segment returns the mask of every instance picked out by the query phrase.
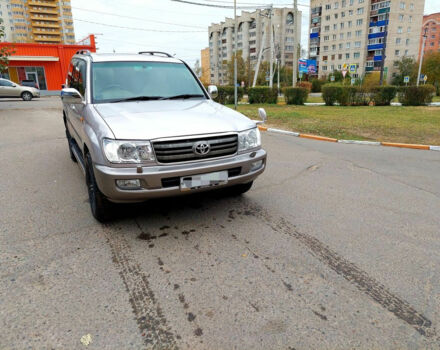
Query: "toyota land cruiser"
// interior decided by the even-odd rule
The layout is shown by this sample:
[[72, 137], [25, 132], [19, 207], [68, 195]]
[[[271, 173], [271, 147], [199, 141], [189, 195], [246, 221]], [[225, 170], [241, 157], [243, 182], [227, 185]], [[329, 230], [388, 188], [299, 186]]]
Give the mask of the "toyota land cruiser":
[[[92, 214], [99, 221], [108, 220], [112, 203], [137, 202], [159, 197], [173, 196], [219, 188], [228, 187], [235, 193], [240, 194], [249, 190], [254, 180], [264, 171], [266, 164], [266, 153], [261, 147], [261, 138], [256, 123], [243, 115], [213, 101], [217, 93], [216, 86], [209, 86], [207, 91], [186, 63], [165, 53], [157, 52], [141, 52], [137, 54], [93, 54], [87, 51], [80, 51], [72, 58], [61, 97], [63, 104], [63, 117], [71, 159], [78, 163], [85, 176]], [[261, 117], [265, 117], [265, 110], [260, 110]]]

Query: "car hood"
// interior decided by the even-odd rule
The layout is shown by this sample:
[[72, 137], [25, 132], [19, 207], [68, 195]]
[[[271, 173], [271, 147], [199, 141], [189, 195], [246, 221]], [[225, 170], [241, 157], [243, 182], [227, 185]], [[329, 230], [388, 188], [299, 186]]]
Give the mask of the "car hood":
[[243, 115], [235, 111], [210, 100], [189, 99], [184, 100], [143, 101], [97, 104], [93, 106], [111, 129], [116, 139], [142, 139], [151, 140], [159, 138], [230, 132], [236, 132], [246, 130], [255, 127], [255, 123]]

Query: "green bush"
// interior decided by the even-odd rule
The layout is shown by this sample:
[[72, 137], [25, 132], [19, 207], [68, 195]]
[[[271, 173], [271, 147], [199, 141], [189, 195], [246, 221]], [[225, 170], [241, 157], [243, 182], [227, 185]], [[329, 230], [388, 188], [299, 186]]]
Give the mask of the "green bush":
[[371, 89], [371, 100], [378, 106], [389, 106], [394, 98], [396, 97], [397, 93], [397, 87], [393, 86], [382, 86], [380, 87], [375, 87]]
[[311, 81], [312, 85], [311, 92], [316, 93], [322, 92], [322, 88], [326, 83], [326, 81], [321, 79], [315, 79]]
[[272, 104], [277, 104], [278, 92], [276, 88], [262, 87], [255, 87], [253, 88], [249, 88], [248, 94], [249, 98], [249, 103], [252, 104], [261, 104], [265, 103]]
[[368, 90], [362, 87], [354, 86], [345, 86], [338, 84], [328, 84], [322, 87], [323, 94], [323, 98], [327, 106], [332, 106], [336, 103], [342, 106], [355, 106], [368, 105], [369, 99], [369, 95]]
[[332, 106], [337, 102], [338, 98], [339, 90], [339, 86], [331, 85], [332, 84], [328, 84], [322, 87], [322, 97], [327, 106]]
[[284, 92], [285, 100], [288, 105], [302, 105], [307, 101], [308, 95], [308, 91], [307, 89], [303, 87], [298, 87], [300, 88], [285, 88], [283, 92]]
[[425, 105], [431, 103], [434, 95], [436, 91], [434, 85], [423, 85], [419, 86], [415, 86], [401, 87], [399, 90], [399, 101], [405, 106], [418, 106]]
[[[235, 103], [234, 92], [234, 86], [220, 86], [222, 87], [218, 87], [218, 97], [214, 100], [217, 102], [223, 104], [233, 104]], [[238, 90], [238, 101], [242, 100], [243, 94], [243, 88], [240, 87], [236, 90]]]

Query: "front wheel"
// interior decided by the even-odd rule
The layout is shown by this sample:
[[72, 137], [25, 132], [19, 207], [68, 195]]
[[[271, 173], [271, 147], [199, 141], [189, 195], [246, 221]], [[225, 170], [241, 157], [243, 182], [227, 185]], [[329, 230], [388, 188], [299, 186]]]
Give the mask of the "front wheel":
[[85, 158], [86, 164], [86, 182], [89, 196], [89, 200], [91, 208], [92, 213], [95, 219], [102, 223], [106, 222], [110, 219], [112, 206], [108, 200], [98, 188], [94, 174], [92, 159], [89, 153], [87, 153]]
[[30, 92], [26, 91], [21, 94], [21, 98], [25, 101], [31, 101], [33, 97], [33, 96]]

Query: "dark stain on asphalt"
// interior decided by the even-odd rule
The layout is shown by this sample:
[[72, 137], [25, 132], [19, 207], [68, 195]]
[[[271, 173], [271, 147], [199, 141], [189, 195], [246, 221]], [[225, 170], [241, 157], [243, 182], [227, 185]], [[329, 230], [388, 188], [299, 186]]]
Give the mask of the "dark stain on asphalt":
[[150, 248], [154, 248], [154, 244], [149, 244], [148, 247]]
[[328, 317], [314, 310], [312, 310], [313, 313], [320, 318], [325, 321], [329, 320], [326, 318]]
[[162, 231], [170, 228], [170, 226], [165, 225], [161, 227], [160, 228], [161, 232]]
[[260, 311], [257, 305], [253, 304], [254, 303], [249, 303], [253, 309], [257, 312], [259, 312]]
[[203, 331], [200, 327], [198, 328], [194, 331], [194, 335], [197, 336], [201, 336], [203, 335]]
[[120, 235], [115, 235], [110, 226], [104, 226], [104, 233], [111, 250], [112, 260], [116, 268], [128, 294], [128, 299], [130, 303], [146, 348], [156, 348], [177, 349], [176, 338], [171, 329], [164, 315], [161, 307], [150, 285], [147, 277], [136, 260], [126, 239]]
[[432, 327], [432, 323], [426, 316], [419, 312], [406, 301], [394, 294], [385, 286], [354, 264], [343, 257], [313, 236], [298, 231], [293, 224], [281, 217], [276, 219], [266, 211], [259, 206], [252, 203], [248, 200], [241, 200], [248, 211], [254, 216], [264, 221], [275, 231], [286, 234], [298, 240], [309, 252], [313, 256], [325, 264], [331, 269], [384, 308], [412, 327], [420, 334], [428, 338], [432, 338], [436, 336], [436, 330]]
[[163, 266], [164, 264], [160, 257], [158, 257], [158, 264], [159, 266]]
[[234, 214], [235, 210], [233, 209], [231, 210], [230, 210], [228, 215], [229, 219], [235, 219], [235, 215]]
[[162, 233], [162, 234], [158, 236], [160, 237], [164, 237], [168, 236], [168, 233]]
[[192, 313], [190, 311], [188, 314], [188, 321], [191, 322], [195, 320], [196, 317], [197, 316]]
[[176, 290], [180, 288], [179, 284], [174, 284], [174, 290]]
[[292, 285], [284, 281], [282, 281], [282, 282], [287, 289], [289, 291], [293, 291]]
[[190, 232], [185, 230], [186, 231], [182, 231], [181, 234], [186, 236], [189, 235]]
[[149, 241], [153, 240], [157, 238], [157, 236], [152, 236], [151, 234], [147, 233], [142, 233], [138, 235], [137, 238], [141, 240], [145, 240]]
[[185, 298], [183, 293], [180, 293], [178, 296], [180, 303], [184, 304], [185, 302]]

